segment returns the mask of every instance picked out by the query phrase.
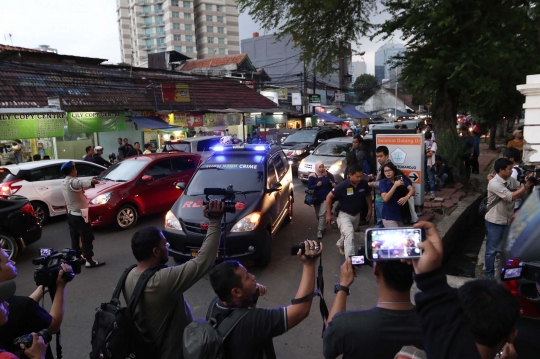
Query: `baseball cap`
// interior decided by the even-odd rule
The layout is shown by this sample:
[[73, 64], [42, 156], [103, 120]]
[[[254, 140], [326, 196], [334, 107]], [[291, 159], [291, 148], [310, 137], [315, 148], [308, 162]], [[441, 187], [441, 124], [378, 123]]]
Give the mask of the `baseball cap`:
[[524, 131], [518, 129], [513, 131], [513, 135], [515, 135], [516, 134]]
[[3, 302], [12, 297], [15, 293], [16, 289], [16, 285], [14, 280], [9, 280], [0, 284], [0, 302]]
[[96, 151], [103, 150], [103, 147], [101, 146], [97, 146], [93, 149]]
[[69, 161], [62, 164], [61, 169], [61, 171], [64, 171], [66, 169], [72, 169], [73, 167], [73, 162], [71, 161]]

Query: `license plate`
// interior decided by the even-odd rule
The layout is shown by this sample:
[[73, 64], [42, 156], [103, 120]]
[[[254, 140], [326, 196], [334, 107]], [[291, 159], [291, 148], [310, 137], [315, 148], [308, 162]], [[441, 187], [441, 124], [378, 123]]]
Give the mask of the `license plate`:
[[[198, 255], [199, 251], [198, 249], [191, 249], [190, 253], [192, 258], [194, 258]], [[216, 256], [216, 258], [219, 258], [219, 253], [217, 253]]]

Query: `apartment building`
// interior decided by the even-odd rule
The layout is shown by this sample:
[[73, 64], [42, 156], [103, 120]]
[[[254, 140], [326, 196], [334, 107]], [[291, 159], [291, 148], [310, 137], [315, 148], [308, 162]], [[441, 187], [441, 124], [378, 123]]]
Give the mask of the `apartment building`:
[[238, 18], [238, 10], [235, 0], [117, 0], [117, 14], [122, 61], [135, 66], [146, 67], [148, 63], [148, 54], [174, 50], [182, 53], [190, 57], [199, 59], [227, 55], [235, 55], [240, 53]]

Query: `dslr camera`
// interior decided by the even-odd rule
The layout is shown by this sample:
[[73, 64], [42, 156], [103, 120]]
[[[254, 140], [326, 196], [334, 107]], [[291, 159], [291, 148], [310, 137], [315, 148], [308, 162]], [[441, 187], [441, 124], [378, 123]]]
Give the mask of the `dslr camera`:
[[529, 174], [535, 174], [529, 178], [529, 181], [535, 185], [536, 186], [538, 182], [538, 178], [540, 178], [540, 168], [536, 168], [533, 166], [528, 166], [521, 163], [518, 167], [519, 167], [517, 180], [521, 183], [526, 183], [526, 179]]
[[[19, 348], [20, 344], [23, 344], [25, 348], [29, 348], [31, 347], [33, 343], [33, 339], [32, 335], [28, 334], [25, 334], [15, 339], [13, 345]], [[44, 341], [46, 344], [50, 342], [52, 338], [52, 336], [50, 333], [46, 328], [36, 333], [38, 337], [42, 337]]]
[[[204, 206], [208, 206], [210, 200], [210, 196], [217, 196], [221, 197], [220, 199], [224, 204], [224, 209], [225, 213], [235, 213], [237, 208], [238, 201], [236, 201], [235, 192], [232, 185], [229, 185], [226, 189], [220, 188], [205, 188], [204, 193], [206, 196], [206, 200], [202, 202]], [[213, 217], [219, 217], [220, 214], [208, 210], [207, 212], [208, 216]]]
[[75, 276], [75, 274], [80, 274], [81, 270], [81, 262], [75, 250], [67, 248], [59, 252], [50, 248], [40, 249], [41, 257], [33, 259], [32, 263], [39, 266], [34, 271], [34, 279], [37, 286], [42, 285], [45, 287], [53, 287], [55, 286], [59, 271], [62, 269], [60, 264], [65, 263], [71, 266], [74, 272], [64, 272], [62, 278], [63, 282], [70, 282]]

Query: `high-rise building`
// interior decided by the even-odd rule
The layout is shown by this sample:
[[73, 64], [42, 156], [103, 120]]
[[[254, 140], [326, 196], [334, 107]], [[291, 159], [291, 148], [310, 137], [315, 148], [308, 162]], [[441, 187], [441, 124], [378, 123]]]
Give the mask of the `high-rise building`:
[[399, 53], [407, 51], [406, 47], [403, 44], [394, 42], [395, 41], [391, 40], [377, 50], [375, 54], [375, 76], [381, 84], [385, 78], [386, 79], [395, 84], [395, 78], [391, 78], [392, 57], [398, 55]]
[[355, 61], [351, 63], [352, 67], [352, 83], [354, 84], [355, 81], [359, 76], [367, 73], [366, 68], [366, 63], [363, 61]]
[[182, 53], [192, 58], [201, 58], [240, 54], [238, 18], [238, 9], [235, 0], [117, 0], [117, 13], [122, 61], [135, 66], [146, 67], [148, 62], [148, 54], [174, 50]]

